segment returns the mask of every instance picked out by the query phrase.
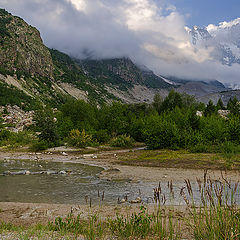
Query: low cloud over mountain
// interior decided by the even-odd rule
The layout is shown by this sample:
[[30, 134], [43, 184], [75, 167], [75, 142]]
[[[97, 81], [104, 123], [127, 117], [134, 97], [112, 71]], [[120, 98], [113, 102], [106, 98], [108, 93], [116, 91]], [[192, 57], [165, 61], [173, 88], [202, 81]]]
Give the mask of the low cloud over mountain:
[[175, 76], [196, 79], [217, 79], [225, 83], [239, 83], [240, 67], [237, 60], [232, 61], [230, 65], [226, 56], [221, 56], [220, 48], [222, 47], [229, 53], [229, 47], [234, 54], [239, 51], [240, 43], [236, 41], [240, 38], [239, 24], [223, 23], [218, 26], [210, 25], [205, 29], [209, 34], [208, 39], [197, 39], [193, 42], [191, 30], [186, 31], [185, 22], [187, 15], [181, 15], [175, 6], [168, 4], [165, 0], [161, 5], [153, 0], [119, 0], [117, 1], [107, 0], [0, 0], [1, 7], [5, 8], [9, 11], [24, 18], [29, 23], [35, 26], [41, 31], [43, 39], [47, 46], [58, 49], [78, 58], [82, 58], [89, 57], [99, 59], [103, 58], [128, 57], [139, 64], [143, 64], [152, 69], [158, 74]]

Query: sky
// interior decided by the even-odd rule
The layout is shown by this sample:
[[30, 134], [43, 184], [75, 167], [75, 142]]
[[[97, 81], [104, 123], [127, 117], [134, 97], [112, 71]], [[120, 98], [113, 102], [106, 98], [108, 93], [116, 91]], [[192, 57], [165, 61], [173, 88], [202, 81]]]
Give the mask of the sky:
[[182, 14], [186, 14], [186, 21], [187, 25], [191, 27], [195, 25], [202, 26], [206, 26], [210, 24], [217, 24], [224, 21], [230, 21], [239, 17], [240, 15], [240, 0], [172, 0], [170, 1]]
[[[240, 45], [240, 31], [233, 34], [228, 30], [228, 26], [236, 25], [240, 20], [232, 21], [240, 16], [237, 12], [240, 8], [240, 0], [230, 0], [226, 1], [220, 0], [132, 0], [0, 0], [0, 7], [4, 8], [13, 14], [21, 17], [28, 23], [36, 27], [40, 31], [44, 42], [48, 47], [57, 49], [77, 58], [91, 57], [98, 59], [106, 58], [127, 57], [131, 58], [135, 63], [147, 66], [157, 74], [167, 76], [169, 75], [193, 79], [216, 79], [226, 83], [240, 83], [240, 68], [238, 64], [224, 66], [212, 57], [219, 54], [214, 46], [215, 43], [227, 41], [230, 35], [234, 37], [234, 44]], [[195, 25], [206, 26], [214, 32], [215, 38], [207, 47], [205, 45], [193, 46], [189, 34], [186, 30], [186, 26], [191, 28]], [[240, 54], [240, 49], [236, 47], [235, 51]], [[220, 24], [223, 20], [227, 23]]]

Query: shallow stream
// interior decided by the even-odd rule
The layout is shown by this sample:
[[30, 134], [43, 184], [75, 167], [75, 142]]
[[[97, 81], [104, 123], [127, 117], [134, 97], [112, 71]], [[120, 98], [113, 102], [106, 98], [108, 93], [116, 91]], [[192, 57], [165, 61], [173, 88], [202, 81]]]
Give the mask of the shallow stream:
[[[103, 202], [109, 204], [115, 204], [127, 195], [130, 201], [140, 197], [144, 202], [153, 203], [153, 189], [158, 187], [158, 182], [148, 183], [139, 182], [135, 183], [127, 181], [109, 181], [98, 178], [98, 174], [103, 170], [102, 168], [80, 164], [70, 163], [64, 163], [40, 161], [18, 160], [2, 160], [0, 163], [0, 202], [21, 202], [44, 203], [77, 204], [84, 204], [91, 199], [92, 204], [99, 204], [103, 198]], [[167, 204], [181, 205], [185, 204], [184, 197], [180, 195], [180, 190], [186, 184], [183, 182], [173, 183], [174, 198], [170, 192], [169, 183], [161, 183], [161, 198]], [[198, 183], [192, 183], [192, 188], [196, 201], [200, 202], [200, 196], [198, 192]], [[11, 173], [16, 173], [22, 171], [30, 171], [30, 174], [14, 175], [10, 175], [6, 174], [7, 170]], [[239, 186], [237, 192], [237, 202], [240, 203]], [[71, 174], [67, 174], [64, 172], [71, 172]], [[61, 171], [66, 174], [60, 174]], [[39, 174], [31, 174], [34, 172]], [[187, 193], [186, 187], [185, 192]]]

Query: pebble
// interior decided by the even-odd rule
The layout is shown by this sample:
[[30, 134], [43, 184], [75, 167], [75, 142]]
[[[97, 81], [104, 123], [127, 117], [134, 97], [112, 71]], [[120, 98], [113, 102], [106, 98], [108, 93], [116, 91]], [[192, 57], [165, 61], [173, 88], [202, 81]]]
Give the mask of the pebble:
[[141, 203], [142, 201], [143, 200], [139, 197], [138, 196], [135, 200], [131, 200], [130, 203], [132, 204], [137, 203]]
[[68, 156], [69, 155], [65, 152], [60, 153], [64, 156]]

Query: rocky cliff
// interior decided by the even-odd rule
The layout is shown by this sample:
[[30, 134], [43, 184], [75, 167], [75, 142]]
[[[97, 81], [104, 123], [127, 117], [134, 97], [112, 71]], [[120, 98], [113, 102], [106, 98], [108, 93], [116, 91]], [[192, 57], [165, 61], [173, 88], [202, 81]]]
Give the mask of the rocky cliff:
[[1, 21], [0, 30], [0, 40], [1, 44], [0, 51], [0, 62], [1, 68], [5, 68], [12, 72], [20, 71], [34, 75], [38, 75], [47, 77], [52, 78], [53, 74], [53, 64], [52, 59], [50, 53], [47, 48], [43, 43], [38, 30], [35, 28], [29, 25], [23, 20], [21, 18], [12, 16], [11, 14], [0, 8], [0, 23]]

